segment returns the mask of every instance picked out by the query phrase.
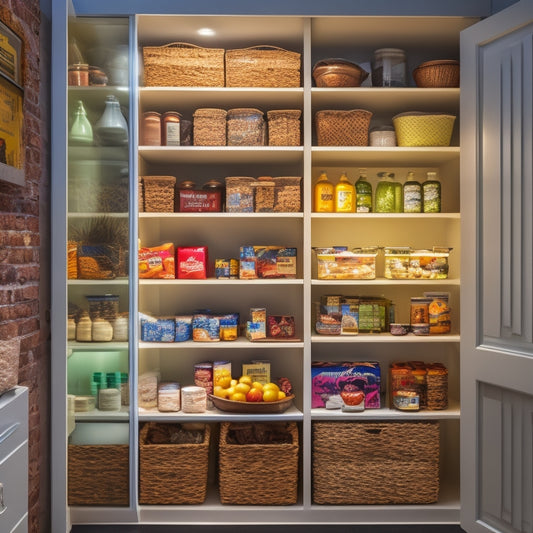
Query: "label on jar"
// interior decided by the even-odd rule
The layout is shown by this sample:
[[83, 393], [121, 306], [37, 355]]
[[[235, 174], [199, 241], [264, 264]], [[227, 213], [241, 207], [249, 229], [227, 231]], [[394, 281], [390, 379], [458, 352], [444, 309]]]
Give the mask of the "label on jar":
[[180, 146], [180, 122], [168, 122], [165, 124], [166, 132], [166, 146]]
[[404, 212], [409, 213], [417, 213], [421, 212], [422, 208], [422, 204], [421, 185], [414, 183], [412, 184], [406, 183], [403, 190], [404, 202]]
[[337, 212], [349, 212], [353, 211], [353, 193], [350, 191], [337, 191]]

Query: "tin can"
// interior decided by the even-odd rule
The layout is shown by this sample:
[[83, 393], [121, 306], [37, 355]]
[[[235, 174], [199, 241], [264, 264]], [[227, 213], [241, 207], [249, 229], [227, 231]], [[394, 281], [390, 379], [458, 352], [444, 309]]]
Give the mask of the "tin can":
[[213, 364], [210, 362], [202, 362], [194, 365], [194, 384], [205, 389], [207, 394], [212, 394], [213, 390]]

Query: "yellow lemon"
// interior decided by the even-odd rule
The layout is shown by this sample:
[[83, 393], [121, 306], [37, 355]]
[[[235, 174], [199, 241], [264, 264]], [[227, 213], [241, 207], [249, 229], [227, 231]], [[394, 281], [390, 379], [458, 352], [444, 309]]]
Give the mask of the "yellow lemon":
[[251, 386], [252, 384], [252, 379], [251, 377], [247, 375], [244, 375], [239, 378], [239, 383], [244, 383]]
[[215, 396], [222, 398], [226, 398], [227, 396], [227, 389], [226, 389], [221, 386], [215, 386], [213, 390], [214, 397]]
[[244, 393], [240, 392], [234, 392], [229, 398], [230, 400], [235, 401], [242, 402], [246, 402], [246, 396]]
[[286, 396], [285, 392], [284, 392], [280, 390], [279, 392], [278, 390], [278, 400], [282, 400], [282, 399], [286, 398]]
[[241, 392], [245, 394], [251, 389], [250, 385], [249, 385], [245, 383], [238, 383], [235, 387], [235, 391], [237, 392]]
[[271, 382], [264, 385], [263, 386], [263, 391], [272, 390], [273, 390], [277, 393], [280, 390], [278, 385], [274, 383]]
[[251, 386], [256, 389], [260, 390], [261, 392], [263, 389], [263, 384], [259, 382], [255, 381], [254, 381]]
[[278, 399], [278, 391], [277, 391], [271, 389], [267, 390], [264, 390], [263, 395], [263, 401], [266, 402], [270, 402], [277, 401]]

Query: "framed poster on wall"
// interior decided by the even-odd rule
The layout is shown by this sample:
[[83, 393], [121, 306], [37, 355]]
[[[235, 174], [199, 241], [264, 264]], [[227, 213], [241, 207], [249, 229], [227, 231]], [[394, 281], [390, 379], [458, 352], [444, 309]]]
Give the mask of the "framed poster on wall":
[[23, 129], [23, 91], [21, 87], [21, 64], [22, 42], [9, 28], [0, 22], [0, 179], [6, 181], [20, 185], [24, 185], [23, 154], [23, 145], [22, 141]]

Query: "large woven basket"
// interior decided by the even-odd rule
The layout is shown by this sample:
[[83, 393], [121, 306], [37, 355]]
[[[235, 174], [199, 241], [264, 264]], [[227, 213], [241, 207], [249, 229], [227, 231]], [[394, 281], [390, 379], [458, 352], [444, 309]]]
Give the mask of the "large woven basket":
[[[282, 444], [228, 444], [228, 432], [232, 423], [223, 422], [220, 426], [219, 453], [219, 479], [220, 499], [223, 504], [264, 505], [288, 505], [295, 504], [297, 500], [299, 447], [297, 423], [292, 422], [286, 424], [286, 428], [292, 437], [292, 443]], [[269, 480], [273, 482], [254, 483], [249, 480]]]
[[285, 110], [271, 110], [267, 112], [268, 124], [268, 144], [271, 146], [297, 146], [301, 144], [301, 129], [300, 122], [301, 110], [283, 109]]
[[195, 111], [193, 115], [193, 142], [195, 146], [222, 146], [226, 145], [227, 139], [227, 119], [227, 111], [223, 109], [213, 108], [200, 108]]
[[20, 337], [7, 340], [0, 340], [0, 394], [18, 385], [19, 369], [20, 347]]
[[195, 86], [224, 87], [224, 49], [214, 48], [203, 48], [192, 44], [180, 42], [175, 42], [160, 46], [149, 46], [143, 47], [144, 72], [144, 84], [148, 87], [176, 87], [183, 86], [188, 87]]
[[348, 505], [367, 504], [427, 504], [437, 502], [439, 491], [439, 421], [356, 422], [326, 421], [312, 423], [312, 482], [313, 502], [320, 504]]
[[68, 504], [83, 506], [129, 506], [129, 445], [68, 445]]
[[413, 70], [413, 77], [417, 87], [426, 88], [452, 88], [459, 87], [460, 83], [460, 66], [458, 61], [454, 60], [435, 60], [422, 63]]
[[176, 178], [173, 176], [143, 176], [142, 179], [144, 194], [144, 212], [174, 212], [174, 202]]
[[396, 115], [392, 119], [396, 134], [398, 146], [402, 147], [427, 146], [450, 146], [454, 123], [456, 116], [442, 113], [406, 112]]
[[300, 87], [300, 74], [301, 54], [274, 46], [266, 45], [260, 45], [242, 49], [227, 50], [225, 55], [226, 77], [226, 87], [273, 87], [277, 88]]
[[373, 113], [369, 111], [361, 109], [355, 109], [351, 110], [326, 110], [318, 111], [315, 116], [315, 121], [317, 137], [318, 146], [368, 146], [370, 120], [371, 120]]
[[207, 490], [208, 464], [209, 447], [211, 430], [209, 425], [205, 425], [203, 442], [199, 444], [147, 444], [147, 435], [152, 423], [147, 423], [141, 429], [139, 437], [139, 467], [140, 471], [139, 480], [139, 503], [160, 505], [169, 504], [199, 504], [204, 502]]

